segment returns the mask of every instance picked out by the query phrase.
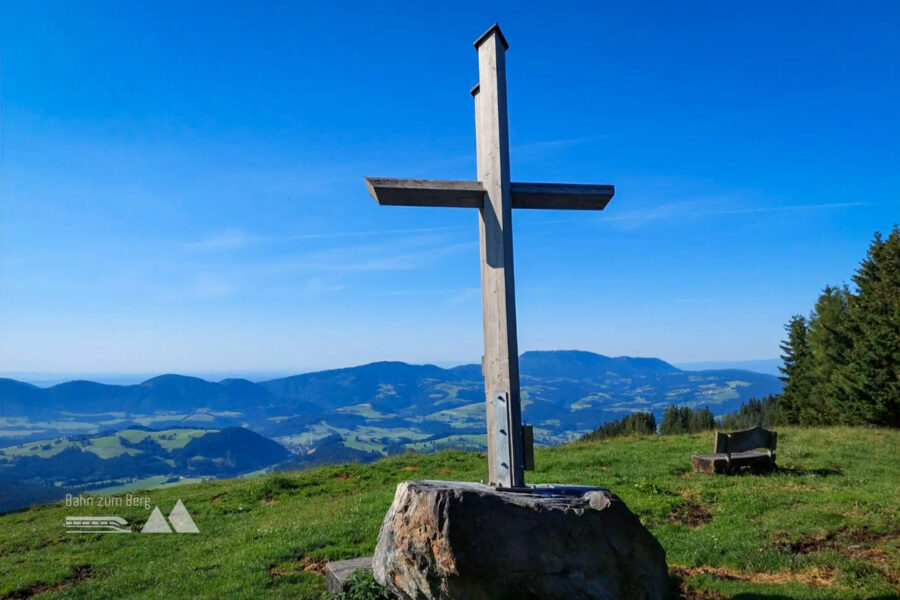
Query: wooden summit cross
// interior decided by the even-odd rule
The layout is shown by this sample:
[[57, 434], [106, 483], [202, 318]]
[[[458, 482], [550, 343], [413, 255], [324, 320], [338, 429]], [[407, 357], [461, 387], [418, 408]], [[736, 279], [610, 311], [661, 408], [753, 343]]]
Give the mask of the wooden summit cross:
[[505, 55], [508, 45], [499, 27], [496, 23], [475, 42], [479, 64], [479, 82], [472, 90], [475, 102], [477, 165], [477, 181], [452, 181], [405, 179], [366, 178], [367, 188], [380, 205], [456, 207], [479, 208], [480, 244], [484, 333], [483, 373], [485, 380], [490, 484], [500, 487], [525, 487], [524, 472], [526, 464], [533, 469], [529, 429], [522, 428], [514, 287], [511, 208], [603, 210], [615, 193], [612, 185], [517, 183], [510, 180], [505, 63]]

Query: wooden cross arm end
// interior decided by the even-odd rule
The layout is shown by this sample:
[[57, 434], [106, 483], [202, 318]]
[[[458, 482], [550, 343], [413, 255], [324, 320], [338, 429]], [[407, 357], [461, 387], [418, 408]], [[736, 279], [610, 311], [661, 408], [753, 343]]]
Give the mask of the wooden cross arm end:
[[512, 207], [522, 209], [554, 209], [577, 210], [603, 210], [614, 195], [616, 189], [611, 185], [540, 183], [523, 183], [512, 182], [511, 187]]
[[[381, 205], [454, 207], [479, 208], [483, 206], [485, 191], [480, 181], [472, 181], [373, 178], [365, 178], [371, 196]], [[512, 182], [510, 186], [511, 204], [513, 209], [544, 209], [603, 210], [615, 193], [614, 185], [523, 183]]]
[[485, 191], [480, 182], [472, 181], [373, 178], [365, 178], [371, 196], [381, 205], [461, 207], [472, 208], [482, 208]]

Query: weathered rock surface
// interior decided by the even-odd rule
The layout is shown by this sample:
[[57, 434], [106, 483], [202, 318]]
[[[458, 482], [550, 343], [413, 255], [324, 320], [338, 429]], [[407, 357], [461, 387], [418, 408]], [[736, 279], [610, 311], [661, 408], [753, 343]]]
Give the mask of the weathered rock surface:
[[380, 532], [373, 562], [374, 578], [401, 598], [471, 600], [494, 599], [620, 599], [635, 600], [665, 598], [670, 590], [664, 549], [619, 498], [605, 489], [573, 486], [542, 486], [526, 491], [499, 490], [482, 484], [436, 481], [409, 481], [400, 484]]
[[340, 594], [346, 592], [346, 588], [347, 580], [358, 570], [362, 569], [367, 570], [371, 570], [372, 566], [372, 556], [353, 559], [328, 562], [325, 567], [326, 587], [327, 591], [333, 594]]

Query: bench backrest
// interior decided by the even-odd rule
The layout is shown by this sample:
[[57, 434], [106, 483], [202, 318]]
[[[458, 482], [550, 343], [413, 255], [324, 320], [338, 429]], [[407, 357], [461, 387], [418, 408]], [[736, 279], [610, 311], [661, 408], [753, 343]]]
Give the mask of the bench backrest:
[[729, 453], [741, 452], [751, 450], [758, 448], [766, 448], [773, 452], [775, 451], [777, 442], [777, 432], [769, 431], [758, 426], [753, 428], [745, 430], [727, 433], [717, 432], [715, 453]]

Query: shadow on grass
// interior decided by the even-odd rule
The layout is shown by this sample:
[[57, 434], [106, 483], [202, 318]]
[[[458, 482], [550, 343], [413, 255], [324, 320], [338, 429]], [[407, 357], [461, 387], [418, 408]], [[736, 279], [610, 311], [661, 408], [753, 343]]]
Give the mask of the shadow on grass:
[[749, 593], [741, 593], [735, 596], [731, 596], [729, 600], [794, 600], [789, 597], [779, 594], [771, 594]]
[[[779, 594], [742, 593], [729, 597], [729, 600], [794, 600], [792, 597]], [[896, 595], [882, 595], [880, 596], [866, 597], [867, 600], [898, 600], [900, 596]]]
[[771, 468], [746, 466], [726, 473], [718, 473], [719, 475], [738, 476], [767, 476], [778, 475], [801, 476], [819, 476], [824, 477], [839, 476], [843, 476], [844, 474], [841, 468], [836, 466], [825, 468], [811, 469], [807, 469], [794, 466], [784, 468], [777, 466], [773, 469]]
[[834, 466], [834, 467], [815, 469], [807, 469], [796, 467], [790, 467], [786, 468], [778, 467], [771, 474], [802, 476], [814, 475], [824, 477], [839, 476], [843, 476], [844, 473], [840, 467]]
[[[670, 592], [669, 599], [674, 600], [796, 600], [792, 597], [776, 593], [771, 594], [754, 592], [745, 592], [730, 596], [714, 591], [697, 590], [688, 588], [682, 575], [670, 573]], [[895, 595], [883, 595], [867, 597], [867, 600], [900, 600], [900, 594]]]
[[843, 476], [844, 474], [842, 468], [835, 466], [826, 468], [808, 469], [793, 466], [784, 468], [777, 466], [773, 469], [746, 467], [742, 468], [726, 473], [718, 473], [719, 475], [736, 476], [770, 476], [777, 475], [800, 476], [818, 476], [822, 477]]

